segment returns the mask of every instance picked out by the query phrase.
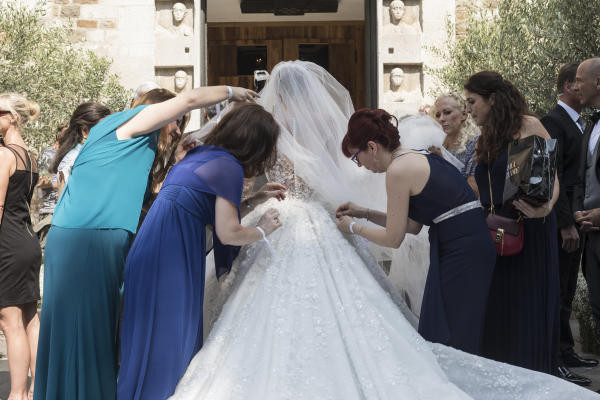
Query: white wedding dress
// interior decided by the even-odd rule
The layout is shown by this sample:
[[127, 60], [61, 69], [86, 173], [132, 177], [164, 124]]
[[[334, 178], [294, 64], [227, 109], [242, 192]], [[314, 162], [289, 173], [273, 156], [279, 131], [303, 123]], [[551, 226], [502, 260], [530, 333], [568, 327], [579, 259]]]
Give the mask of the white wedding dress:
[[[371, 183], [382, 184], [371, 174], [368, 181], [353, 181], [359, 170], [352, 164], [351, 176], [345, 172], [348, 160], [337, 156], [351, 107], [347, 93], [325, 70], [310, 63], [296, 61], [277, 64], [261, 95], [262, 105], [274, 114], [283, 128], [278, 144], [279, 154], [277, 167], [269, 173], [269, 179], [284, 184], [288, 189], [288, 199], [281, 202], [272, 200], [254, 210], [242, 222], [247, 226], [253, 225], [268, 207], [278, 208], [283, 226], [269, 236], [273, 255], [264, 241], [243, 247], [229, 274], [209, 287], [205, 293], [205, 323], [209, 326], [216, 320], [202, 348], [193, 359], [171, 398], [175, 400], [285, 400], [361, 400], [365, 399], [422, 400], [484, 399], [497, 400], [599, 399], [597, 394], [551, 376], [492, 361], [424, 340], [416, 331], [417, 320], [363, 243], [339, 232], [334, 221], [334, 207], [356, 187], [363, 192]], [[298, 115], [283, 119], [297, 109], [306, 110], [307, 118]], [[325, 109], [334, 102], [344, 112], [337, 116], [334, 108]], [[296, 106], [307, 93], [311, 93], [311, 100]], [[289, 89], [289, 81], [296, 82], [296, 89]]]

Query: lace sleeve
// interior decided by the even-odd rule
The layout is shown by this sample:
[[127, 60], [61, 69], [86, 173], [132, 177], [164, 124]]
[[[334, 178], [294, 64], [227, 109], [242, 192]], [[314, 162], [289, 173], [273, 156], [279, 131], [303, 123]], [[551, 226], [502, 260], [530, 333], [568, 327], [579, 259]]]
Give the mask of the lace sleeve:
[[303, 179], [296, 174], [293, 163], [286, 157], [282, 154], [278, 152], [276, 163], [272, 169], [267, 172], [267, 179], [271, 182], [275, 182], [284, 185], [287, 189], [287, 193], [289, 196], [301, 199], [307, 199], [312, 196], [313, 192]]

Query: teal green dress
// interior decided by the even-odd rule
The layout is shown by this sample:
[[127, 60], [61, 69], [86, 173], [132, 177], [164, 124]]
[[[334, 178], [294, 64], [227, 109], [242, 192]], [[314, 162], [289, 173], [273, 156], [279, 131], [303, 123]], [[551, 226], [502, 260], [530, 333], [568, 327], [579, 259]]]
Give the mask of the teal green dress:
[[152, 163], [155, 156], [158, 132], [127, 140], [118, 140], [115, 134], [117, 128], [141, 111], [142, 106], [107, 116], [92, 129], [72, 168], [72, 174], [56, 207], [45, 250], [44, 292], [36, 369], [35, 400], [112, 400], [116, 395], [118, 322], [120, 306], [120, 290], [125, 261], [132, 237], [136, 229]]

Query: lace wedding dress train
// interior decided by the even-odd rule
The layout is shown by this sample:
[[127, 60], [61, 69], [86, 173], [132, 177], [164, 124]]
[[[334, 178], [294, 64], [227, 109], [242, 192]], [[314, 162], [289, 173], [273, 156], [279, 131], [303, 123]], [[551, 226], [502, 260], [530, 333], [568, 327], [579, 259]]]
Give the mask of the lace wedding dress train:
[[171, 399], [181, 400], [204, 399], [218, 400], [241, 399], [411, 399], [499, 399], [512, 400], [531, 399], [600, 398], [596, 394], [551, 376], [484, 359], [441, 345], [429, 343], [419, 336], [414, 327], [415, 319], [406, 306], [393, 295], [376, 263], [354, 246], [338, 231], [329, 211], [316, 201], [290, 199], [277, 204], [270, 202], [247, 216], [245, 223], [255, 223], [266, 207], [274, 206], [280, 210], [284, 226], [270, 236], [274, 255], [262, 241], [246, 247], [240, 253], [231, 273], [223, 284], [229, 296], [203, 347], [191, 363]]

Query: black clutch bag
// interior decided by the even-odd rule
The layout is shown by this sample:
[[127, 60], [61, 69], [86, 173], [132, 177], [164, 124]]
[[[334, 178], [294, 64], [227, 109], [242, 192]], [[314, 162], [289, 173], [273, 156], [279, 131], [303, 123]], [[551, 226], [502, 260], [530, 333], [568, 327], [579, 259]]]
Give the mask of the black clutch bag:
[[552, 198], [554, 187], [554, 180], [556, 169], [557, 143], [556, 139], [545, 139], [536, 135], [532, 135], [523, 139], [514, 140], [508, 145], [508, 161], [503, 196], [503, 203], [506, 204], [515, 199], [522, 199], [535, 206], [540, 206], [548, 202]]

